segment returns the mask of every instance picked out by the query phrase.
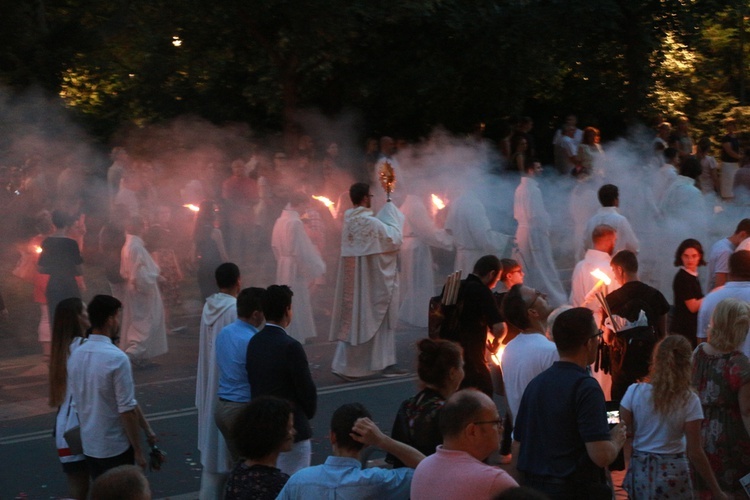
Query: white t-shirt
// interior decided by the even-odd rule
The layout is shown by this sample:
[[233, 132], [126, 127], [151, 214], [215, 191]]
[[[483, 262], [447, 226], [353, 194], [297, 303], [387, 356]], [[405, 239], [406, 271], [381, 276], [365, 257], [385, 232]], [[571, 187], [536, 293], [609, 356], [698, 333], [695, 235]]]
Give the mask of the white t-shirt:
[[739, 244], [735, 251], [735, 252], [740, 251], [745, 251], [750, 250], [750, 238], [746, 238]]
[[707, 264], [708, 268], [709, 284], [709, 291], [716, 287], [716, 282], [715, 277], [716, 273], [728, 273], [728, 263], [729, 257], [735, 250], [734, 246], [727, 237], [717, 242], [712, 246], [708, 256]]
[[524, 391], [531, 380], [560, 359], [555, 344], [547, 339], [543, 334], [535, 333], [520, 333], [511, 341], [506, 346], [502, 356], [502, 366], [503, 378], [508, 404], [510, 408], [514, 423]]
[[698, 395], [691, 391], [689, 398], [684, 406], [672, 412], [667, 416], [656, 413], [653, 406], [652, 397], [653, 386], [648, 383], [637, 383], [630, 386], [627, 390], [621, 402], [621, 406], [633, 414], [633, 446], [636, 451], [647, 453], [674, 454], [686, 452], [686, 442], [684, 428], [685, 423], [697, 420], [702, 420], [704, 416]]

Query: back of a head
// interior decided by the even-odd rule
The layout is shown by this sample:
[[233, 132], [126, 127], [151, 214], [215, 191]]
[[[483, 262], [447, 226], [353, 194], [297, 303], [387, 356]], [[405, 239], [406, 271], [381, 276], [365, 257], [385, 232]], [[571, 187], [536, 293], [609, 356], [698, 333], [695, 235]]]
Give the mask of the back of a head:
[[370, 190], [369, 184], [365, 183], [356, 183], [351, 185], [349, 189], [349, 194], [351, 202], [355, 205], [359, 205], [363, 201], [364, 197], [368, 195]]
[[592, 232], [592, 243], [596, 244], [616, 234], [616, 230], [612, 227], [608, 225], [602, 224], [595, 227]]
[[495, 271], [499, 273], [502, 267], [501, 264], [500, 259], [494, 255], [490, 255], [483, 256], [477, 260], [474, 266], [472, 273], [479, 277], [485, 276], [492, 271]]
[[361, 403], [349, 403], [341, 406], [335, 410], [331, 419], [331, 432], [335, 435], [336, 443], [339, 448], [355, 451], [361, 450], [365, 445], [356, 441], [350, 436], [353, 426], [359, 418], [372, 418], [369, 412]]
[[639, 266], [636, 254], [629, 250], [621, 250], [614, 255], [611, 260], [611, 265], [621, 267], [626, 274], [631, 275], [635, 275], [638, 271]]
[[691, 366], [692, 348], [690, 342], [683, 335], [668, 335], [654, 348], [650, 368], [649, 378], [653, 389], [653, 405], [655, 410], [662, 415], [667, 416], [679, 410], [680, 406], [685, 403], [685, 398], [689, 395], [691, 380]]
[[466, 427], [468, 425], [476, 420], [484, 408], [484, 398], [488, 397], [476, 389], [463, 389], [453, 394], [445, 403], [439, 415], [439, 426], [441, 434], [444, 438], [456, 437], [460, 435]]
[[692, 179], [696, 179], [702, 172], [702, 167], [700, 161], [696, 158], [691, 156], [691, 157], [686, 158], [681, 162], [680, 169], [680, 174], [683, 176], [688, 177]]
[[418, 357], [418, 374], [421, 381], [439, 388], [445, 387], [448, 381], [451, 367], [457, 369], [461, 367], [463, 362], [463, 351], [460, 345], [447, 340], [426, 338], [421, 340], [416, 344], [419, 352]]
[[230, 289], [238, 284], [240, 277], [240, 269], [235, 263], [227, 262], [219, 265], [215, 271], [215, 279], [219, 289]]
[[675, 148], [667, 147], [663, 152], [663, 154], [665, 162], [669, 163], [674, 162], [678, 155], [678, 151]]
[[257, 287], [249, 287], [249, 288], [242, 289], [237, 298], [237, 315], [241, 318], [250, 318], [255, 311], [262, 311], [262, 298], [265, 293], [265, 289]]
[[595, 325], [593, 314], [590, 309], [581, 307], [575, 307], [559, 314], [556, 319], [552, 331], [555, 344], [559, 353], [564, 354], [571, 354], [577, 352], [579, 348], [585, 344], [589, 338]]
[[521, 330], [527, 329], [531, 323], [529, 318], [528, 311], [523, 295], [524, 285], [518, 284], [511, 287], [503, 299], [501, 306], [503, 316], [507, 322]]
[[727, 351], [737, 350], [745, 339], [750, 328], [750, 305], [746, 302], [742, 300], [734, 298], [726, 298], [719, 302], [714, 309], [711, 320], [708, 336], [708, 342], [718, 350]]
[[71, 217], [65, 212], [58, 209], [54, 209], [51, 215], [51, 219], [54, 226], [58, 229], [62, 229], [68, 227], [71, 223]]
[[600, 203], [603, 207], [610, 207], [615, 206], [616, 201], [619, 197], [619, 189], [616, 185], [610, 184], [605, 184], [599, 189], [598, 194], [598, 199]]
[[151, 493], [148, 481], [139, 467], [132, 465], [122, 465], [108, 470], [99, 476], [94, 482], [91, 488], [90, 496], [90, 500], [151, 500]]
[[109, 318], [115, 315], [122, 307], [122, 303], [114, 297], [107, 295], [96, 295], [88, 305], [87, 310], [90, 323], [93, 329], [99, 329], [103, 328]]
[[293, 293], [291, 289], [286, 285], [271, 285], [266, 290], [261, 299], [262, 310], [267, 321], [276, 322], [280, 321], [284, 316], [288, 308], [291, 306]]
[[263, 396], [254, 399], [241, 409], [234, 421], [232, 432], [237, 444], [239, 451], [243, 457], [253, 460], [259, 460], [281, 449], [286, 439], [290, 437], [287, 428], [290, 416], [293, 410], [291, 403], [286, 400], [269, 396]]
[[750, 281], [750, 251], [746, 250], [739, 250], [741, 251], [736, 251], [730, 255], [728, 263], [729, 273], [730, 279], [736, 281]]
[[735, 230], [735, 234], [742, 232], [744, 232], [748, 234], [750, 234], [750, 218], [743, 218], [738, 224]]

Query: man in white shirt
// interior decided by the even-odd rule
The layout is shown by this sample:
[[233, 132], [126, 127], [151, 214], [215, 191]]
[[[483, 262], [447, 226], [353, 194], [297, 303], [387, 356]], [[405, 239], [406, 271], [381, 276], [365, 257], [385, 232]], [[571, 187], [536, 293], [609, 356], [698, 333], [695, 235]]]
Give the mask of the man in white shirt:
[[524, 285], [514, 285], [503, 299], [502, 309], [504, 320], [519, 329], [520, 333], [506, 345], [502, 358], [502, 368], [504, 385], [513, 423], [525, 388], [534, 377], [551, 366], [559, 357], [555, 344], [547, 339], [545, 335], [547, 317], [552, 312], [543, 293]]
[[[750, 302], [750, 250], [740, 250], [730, 255], [728, 262], [728, 281], [723, 287], [713, 290], [703, 298], [698, 314], [697, 335], [698, 343], [705, 341], [708, 336], [708, 330], [715, 307], [722, 300], [728, 298], [734, 298]], [[741, 350], [745, 355], [750, 356], [750, 334], [745, 340]]]
[[[712, 290], [725, 284], [728, 276], [728, 261], [731, 254], [736, 250], [740, 250], [739, 246], [750, 236], [750, 218], [745, 218], [739, 222], [734, 233], [732, 235], [717, 242], [712, 246], [708, 255], [707, 264], [709, 280], [709, 290]], [[742, 248], [742, 250], [748, 250], [749, 248]]]
[[595, 215], [590, 218], [587, 224], [584, 234], [585, 235], [583, 248], [587, 250], [593, 247], [591, 235], [595, 227], [603, 224], [610, 226], [615, 229], [617, 236], [614, 253], [624, 250], [629, 250], [637, 254], [639, 250], [639, 242], [627, 218], [619, 212], [619, 188], [612, 184], [605, 184], [598, 190], [598, 198], [601, 206]]
[[80, 432], [83, 449], [91, 477], [96, 478], [107, 470], [125, 464], [136, 464], [145, 469], [146, 463], [145, 454], [138, 436], [138, 427], [144, 430], [149, 446], [156, 442], [156, 436], [142, 413], [136, 400], [131, 368], [128, 356], [113, 344], [119, 334], [121, 302], [113, 297], [104, 295], [96, 295], [87, 307], [92, 331], [87, 340], [70, 355], [67, 364], [68, 380], [73, 400], [80, 422]]
[[[616, 244], [617, 234], [615, 229], [608, 225], [597, 225], [592, 232], [593, 248], [586, 251], [584, 258], [576, 264], [572, 276], [571, 291], [569, 302], [575, 307], [587, 307], [594, 312], [596, 322], [600, 323], [601, 317], [600, 306], [594, 295], [590, 293], [599, 280], [595, 277], [590, 273], [597, 268], [610, 278], [611, 284], [607, 286], [607, 291], [610, 292], [619, 287], [616, 283], [610, 266], [611, 256]], [[602, 287], [600, 291], [606, 291]]]

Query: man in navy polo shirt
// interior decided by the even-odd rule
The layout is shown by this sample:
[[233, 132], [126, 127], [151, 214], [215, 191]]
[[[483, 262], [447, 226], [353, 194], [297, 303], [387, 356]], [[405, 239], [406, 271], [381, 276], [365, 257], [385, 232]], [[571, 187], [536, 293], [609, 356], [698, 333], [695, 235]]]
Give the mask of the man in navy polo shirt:
[[553, 335], [560, 359], [530, 382], [523, 395], [515, 424], [513, 450], [513, 461], [522, 477], [522, 484], [543, 492], [553, 499], [602, 498], [613, 493], [606, 483], [604, 468], [615, 460], [625, 441], [625, 425], [620, 423], [610, 431], [608, 428], [604, 395], [597, 381], [588, 374], [587, 366], [594, 362], [601, 337], [601, 331], [597, 331], [592, 312], [588, 309], [578, 307], [561, 313], [553, 325]]

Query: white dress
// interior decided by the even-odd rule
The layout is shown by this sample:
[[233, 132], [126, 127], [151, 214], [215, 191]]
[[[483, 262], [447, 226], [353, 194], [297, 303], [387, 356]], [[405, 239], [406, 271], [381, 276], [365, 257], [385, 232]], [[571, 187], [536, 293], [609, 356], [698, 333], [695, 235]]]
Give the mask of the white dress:
[[514, 217], [518, 223], [516, 234], [516, 241], [518, 246], [519, 260], [525, 273], [525, 284], [548, 294], [549, 303], [554, 307], [560, 306], [566, 302], [565, 294], [553, 259], [551, 246], [549, 238], [550, 218], [544, 206], [541, 191], [535, 179], [528, 177], [523, 177], [515, 192], [514, 201]]
[[423, 202], [417, 195], [407, 195], [406, 199], [400, 208], [405, 217], [403, 244], [400, 249], [401, 271], [400, 281], [402, 302], [399, 311], [399, 319], [415, 326], [426, 327], [428, 323], [428, 306], [430, 298], [435, 294], [435, 286], [433, 262], [430, 246], [450, 250], [453, 246], [453, 239], [446, 231], [436, 227]]
[[332, 371], [350, 377], [361, 377], [374, 374], [396, 363], [395, 346], [395, 329], [397, 322], [399, 282], [397, 268], [398, 252], [402, 242], [403, 215], [393, 203], [386, 203], [375, 218], [370, 208], [356, 207], [345, 212], [342, 233], [342, 249], [337, 279], [330, 334], [330, 340], [337, 340], [338, 344], [332, 364]]
[[126, 281], [126, 287], [123, 308], [120, 347], [133, 360], [144, 360], [164, 354], [168, 351], [163, 303], [158, 285], [160, 270], [145, 247], [143, 241], [140, 237], [128, 234], [121, 252], [121, 261], [120, 274]]
[[204, 306], [201, 319], [199, 339], [199, 350], [196, 383], [196, 391], [195, 404], [198, 410], [198, 448], [200, 452], [200, 461], [205, 471], [212, 473], [225, 473], [232, 469], [231, 457], [224, 439], [215, 423], [214, 414], [217, 401], [217, 396], [219, 377], [219, 370], [216, 362], [215, 341], [221, 329], [237, 320], [236, 298], [227, 294], [219, 292], [208, 297]]
[[272, 247], [277, 264], [276, 275], [276, 284], [287, 284], [293, 290], [293, 316], [291, 324], [286, 328], [287, 333], [304, 345], [305, 339], [315, 337], [316, 332], [309, 290], [310, 285], [326, 272], [326, 266], [317, 248], [306, 233], [298, 212], [287, 206], [275, 223], [272, 234]]

